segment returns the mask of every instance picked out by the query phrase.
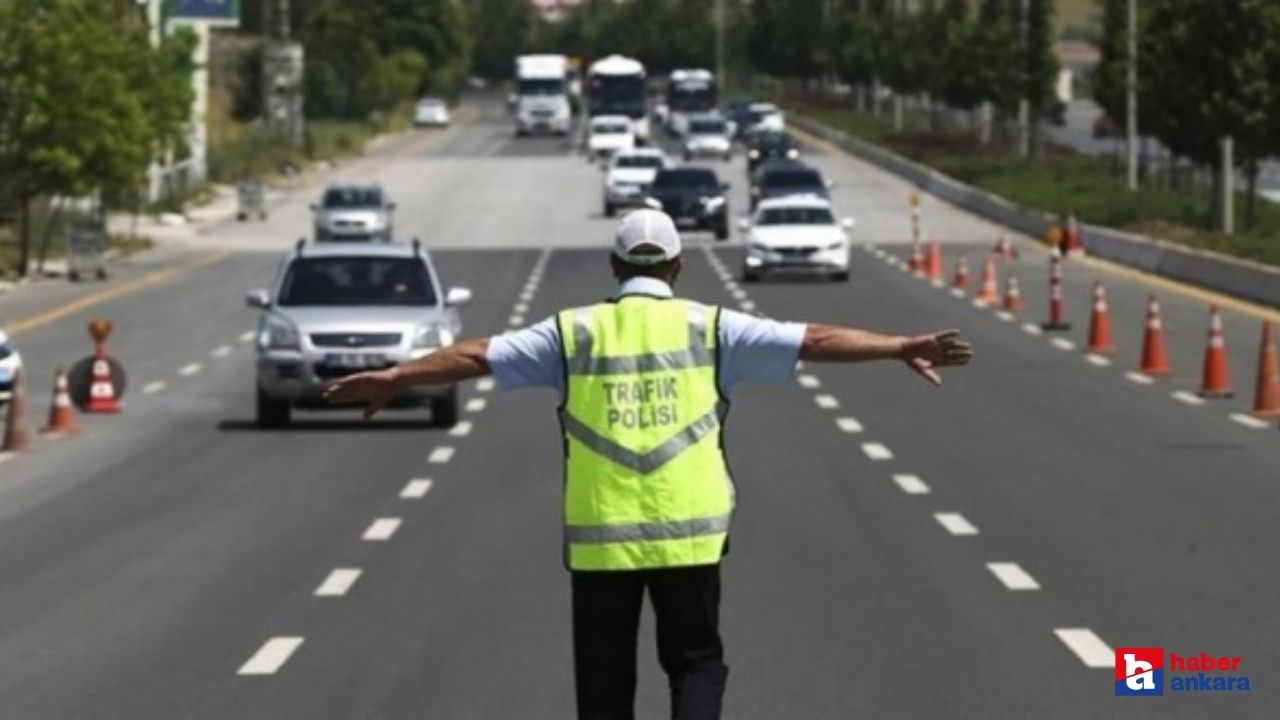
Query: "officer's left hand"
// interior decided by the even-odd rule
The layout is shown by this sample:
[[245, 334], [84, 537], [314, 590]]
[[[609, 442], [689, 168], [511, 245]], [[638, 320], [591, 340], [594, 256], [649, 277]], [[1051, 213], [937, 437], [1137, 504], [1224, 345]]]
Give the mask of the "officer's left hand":
[[334, 383], [326, 389], [323, 397], [325, 401], [332, 404], [355, 403], [364, 405], [363, 415], [366, 420], [371, 418], [389, 403], [396, 391], [396, 386], [394, 370], [386, 370], [365, 372], [349, 376]]
[[914, 337], [907, 340], [903, 347], [901, 356], [911, 369], [936, 386], [942, 385], [942, 379], [935, 368], [947, 366], [959, 366], [967, 364], [973, 358], [973, 349], [971, 344], [961, 338], [958, 330], [953, 329], [936, 333]]

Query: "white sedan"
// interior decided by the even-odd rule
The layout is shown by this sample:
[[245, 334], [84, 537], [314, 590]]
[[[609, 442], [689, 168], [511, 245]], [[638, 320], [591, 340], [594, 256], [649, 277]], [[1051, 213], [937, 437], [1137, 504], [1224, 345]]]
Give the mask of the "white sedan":
[[15, 381], [23, 366], [21, 355], [12, 346], [6, 334], [0, 330], [0, 404], [6, 404], [12, 397]]
[[449, 111], [447, 105], [443, 100], [436, 98], [422, 98], [415, 106], [414, 123], [416, 127], [448, 127], [450, 120]]
[[619, 207], [631, 207], [643, 205], [644, 201], [658, 171], [670, 167], [671, 163], [665, 154], [657, 148], [647, 147], [618, 151], [613, 155], [605, 171], [603, 194], [603, 213], [611, 218]]
[[772, 271], [824, 275], [840, 282], [849, 278], [849, 233], [855, 224], [849, 217], [837, 222], [830, 201], [816, 195], [795, 195], [761, 201], [752, 218], [740, 221], [739, 228], [746, 239], [747, 250], [743, 270], [743, 280], [751, 282]]
[[635, 145], [635, 135], [631, 119], [621, 115], [602, 115], [592, 118], [588, 127], [586, 142], [588, 158], [593, 161], [611, 156], [617, 151], [634, 149]]

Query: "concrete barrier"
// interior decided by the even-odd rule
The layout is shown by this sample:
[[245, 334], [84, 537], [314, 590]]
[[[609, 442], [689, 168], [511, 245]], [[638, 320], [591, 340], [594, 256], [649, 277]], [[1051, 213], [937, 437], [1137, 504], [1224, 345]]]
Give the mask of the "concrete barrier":
[[[1270, 307], [1280, 307], [1280, 269], [1207, 251], [1195, 249], [1097, 225], [1081, 224], [1082, 241], [1088, 254], [1150, 273], [1167, 277]], [[1057, 220], [1054, 216], [1037, 210], [1021, 207], [1006, 199], [969, 185], [899, 155], [885, 148], [854, 137], [807, 117], [789, 112], [788, 121], [803, 131], [833, 144], [854, 156], [916, 185], [923, 191], [1013, 231], [1036, 238], [1043, 238]]]

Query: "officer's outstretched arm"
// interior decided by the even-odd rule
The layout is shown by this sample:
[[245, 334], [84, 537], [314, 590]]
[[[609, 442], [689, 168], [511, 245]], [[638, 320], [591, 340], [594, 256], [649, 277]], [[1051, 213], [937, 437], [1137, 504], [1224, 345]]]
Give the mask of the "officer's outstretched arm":
[[899, 359], [905, 361], [910, 368], [935, 385], [941, 385], [941, 378], [936, 371], [937, 367], [966, 365], [973, 356], [972, 346], [961, 338], [957, 329], [919, 336], [890, 336], [854, 328], [819, 324], [809, 324], [799, 355], [801, 360], [819, 362], [859, 362], [872, 360]]
[[484, 337], [460, 342], [419, 359], [383, 370], [355, 374], [339, 380], [326, 389], [324, 399], [331, 403], [358, 403], [364, 405], [364, 417], [368, 419], [385, 406], [399, 389], [413, 385], [451, 383], [491, 374], [491, 369], [486, 358], [489, 340]]

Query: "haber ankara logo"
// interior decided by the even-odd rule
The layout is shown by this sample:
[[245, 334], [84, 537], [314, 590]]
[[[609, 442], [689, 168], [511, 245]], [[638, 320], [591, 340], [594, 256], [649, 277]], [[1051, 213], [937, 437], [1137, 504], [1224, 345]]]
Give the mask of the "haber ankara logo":
[[1116, 648], [1115, 653], [1115, 695], [1120, 696], [1159, 696], [1164, 694], [1164, 648]]

